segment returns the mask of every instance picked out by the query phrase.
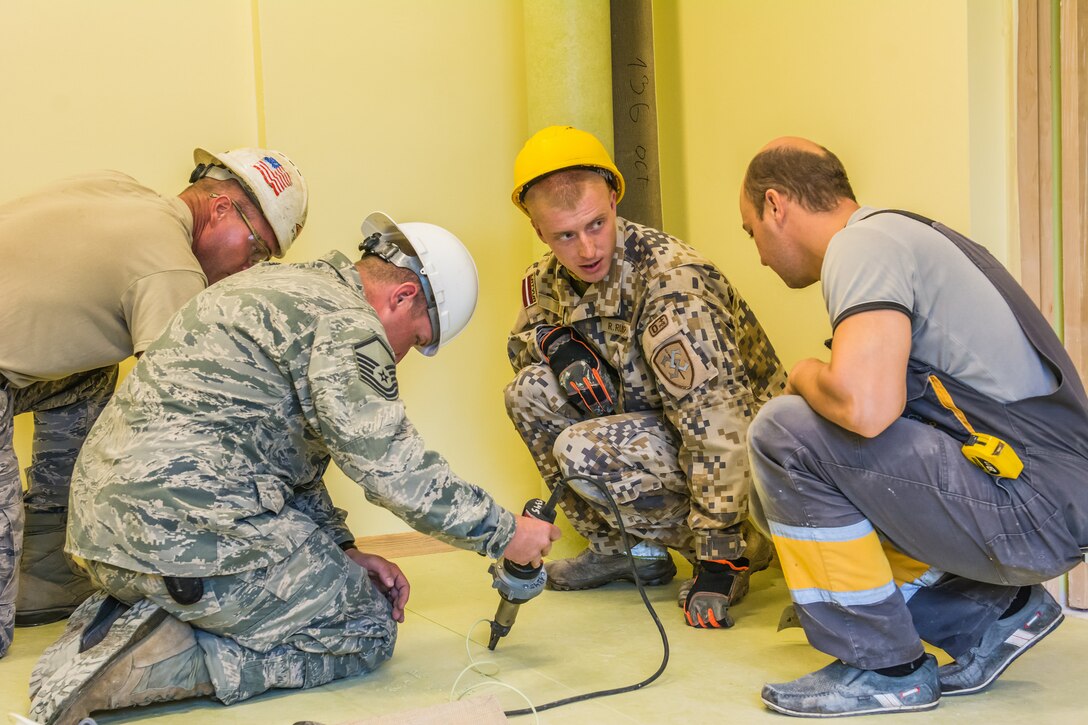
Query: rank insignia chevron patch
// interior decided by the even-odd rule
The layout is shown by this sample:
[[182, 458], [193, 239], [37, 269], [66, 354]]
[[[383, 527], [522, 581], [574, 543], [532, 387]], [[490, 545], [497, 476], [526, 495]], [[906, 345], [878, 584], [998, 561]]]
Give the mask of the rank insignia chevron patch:
[[388, 400], [395, 400], [399, 395], [399, 387], [396, 375], [395, 365], [390, 362], [380, 362], [392, 357], [386, 345], [377, 337], [373, 337], [354, 346], [354, 351], [360, 378], [384, 398]]

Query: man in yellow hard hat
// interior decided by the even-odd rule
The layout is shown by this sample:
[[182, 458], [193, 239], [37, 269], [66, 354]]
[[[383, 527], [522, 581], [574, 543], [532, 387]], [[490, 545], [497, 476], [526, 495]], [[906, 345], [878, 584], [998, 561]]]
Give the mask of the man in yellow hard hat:
[[[572, 127], [552, 126], [530, 137], [516, 159], [513, 203], [530, 218], [534, 231], [551, 251], [530, 267], [522, 283], [522, 309], [508, 342], [508, 355], [517, 374], [506, 390], [507, 410], [550, 489], [567, 484], [559, 503], [576, 530], [589, 540], [589, 547], [577, 557], [547, 563], [549, 586], [562, 590], [586, 589], [637, 576], [647, 584], [665, 584], [677, 573], [668, 550], [674, 549], [693, 563], [695, 578], [680, 589], [687, 623], [696, 628], [730, 627], [734, 622], [727, 610], [747, 592], [750, 571], [767, 566], [771, 551], [767, 541], [746, 526], [750, 474], [744, 436], [760, 406], [785, 387], [785, 375], [772, 346], [746, 303], [713, 264], [678, 239], [616, 216], [625, 181], [605, 149], [593, 135]], [[635, 544], [628, 559], [619, 527], [621, 523]], [[621, 522], [612, 513], [610, 498], [618, 506]]]
[[[288, 250], [305, 223], [308, 201], [307, 184], [294, 164], [279, 151], [245, 148], [216, 154], [197, 148], [190, 183], [177, 197], [165, 197], [118, 171], [103, 171], [72, 177], [0, 205], [0, 285], [5, 294], [0, 309], [0, 657], [11, 643], [13, 625], [41, 624], [64, 618], [92, 591], [82, 574], [71, 569], [63, 554], [69, 481], [77, 455], [89, 429], [114, 391], [119, 361], [142, 352], [162, 331], [170, 317], [195, 294], [223, 278]], [[27, 472], [29, 490], [23, 498], [13, 444], [13, 416], [27, 412], [34, 412], [34, 454]], [[20, 568], [17, 601], [16, 566]]]

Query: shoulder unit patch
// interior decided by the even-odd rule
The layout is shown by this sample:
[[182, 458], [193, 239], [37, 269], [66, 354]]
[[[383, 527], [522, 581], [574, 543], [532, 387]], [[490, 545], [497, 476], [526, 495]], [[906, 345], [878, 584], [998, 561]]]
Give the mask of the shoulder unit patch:
[[682, 337], [662, 345], [653, 353], [653, 363], [657, 370], [671, 385], [684, 390], [691, 390], [694, 380], [694, 370], [692, 357]]
[[679, 399], [684, 398], [708, 380], [716, 376], [717, 370], [708, 366], [686, 328], [669, 312], [665, 312], [652, 319], [643, 332], [641, 341], [643, 349], [648, 357], [658, 381], [667, 393]]

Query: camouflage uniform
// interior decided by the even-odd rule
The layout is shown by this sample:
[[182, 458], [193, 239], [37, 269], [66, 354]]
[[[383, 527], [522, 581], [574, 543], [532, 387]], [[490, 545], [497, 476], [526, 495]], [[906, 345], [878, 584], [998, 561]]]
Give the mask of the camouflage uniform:
[[[658, 542], [697, 559], [737, 558], [744, 550], [740, 524], [746, 519], [750, 474], [744, 438], [750, 421], [765, 402], [784, 388], [785, 375], [771, 344], [749, 308], [716, 267], [674, 237], [620, 218], [617, 222], [617, 242], [608, 276], [581, 294], [552, 253], [530, 267], [522, 285], [523, 308], [508, 342], [508, 355], [517, 374], [506, 390], [507, 410], [550, 489], [561, 479], [582, 478], [606, 484], [621, 509], [628, 532], [640, 538]], [[619, 376], [617, 414], [589, 420], [568, 402], [550, 368], [543, 362], [535, 332], [537, 326], [572, 325]], [[568, 493], [560, 504], [574, 527], [599, 553], [621, 553], [623, 545], [607, 507]]]
[[[67, 508], [69, 480], [82, 442], [113, 391], [119, 369], [115, 366], [78, 374], [54, 381], [41, 381], [22, 388], [13, 387], [0, 375], [0, 657], [7, 651], [12, 637], [17, 586], [17, 566], [22, 554], [24, 518], [24, 501], [27, 510], [41, 512], [62, 511]], [[35, 431], [31, 464], [26, 471], [31, 487], [24, 500], [13, 442], [13, 417], [33, 410]]]
[[[391, 653], [396, 629], [383, 596], [337, 545], [353, 541], [343, 511], [334, 507], [321, 478], [330, 459], [362, 487], [369, 501], [389, 509], [417, 529], [458, 546], [498, 558], [514, 534], [515, 519], [482, 490], [459, 479], [441, 456], [425, 449], [400, 400], [393, 358], [380, 320], [366, 300], [357, 270], [348, 258], [336, 251], [311, 264], [261, 265], [214, 285], [183, 308], [122, 384], [89, 437], [73, 476], [68, 550], [86, 559], [97, 580], [123, 601], [146, 596], [197, 628], [218, 697], [226, 703], [247, 698], [270, 687], [309, 686], [374, 667]], [[204, 578], [205, 594], [195, 605], [180, 605], [163, 592], [162, 576]]]
[[89, 582], [72, 572], [62, 553], [70, 475], [83, 440], [114, 389], [119, 362], [145, 349], [181, 305], [206, 286], [206, 278], [193, 252], [193, 214], [179, 197], [164, 197], [121, 172], [101, 171], [65, 178], [0, 206], [0, 285], [6, 303], [0, 306], [0, 398], [7, 415], [34, 412], [33, 460], [27, 470], [28, 492], [24, 498], [25, 518], [13, 502], [22, 494], [9, 427], [0, 422], [0, 656], [10, 641], [16, 566], [20, 572], [16, 622], [27, 625], [60, 619], [90, 592]]

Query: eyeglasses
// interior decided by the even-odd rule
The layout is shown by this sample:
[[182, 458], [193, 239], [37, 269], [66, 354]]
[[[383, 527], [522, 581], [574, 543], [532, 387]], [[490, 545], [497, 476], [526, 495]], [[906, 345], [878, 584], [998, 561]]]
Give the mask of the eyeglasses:
[[[232, 198], [228, 197], [231, 203], [238, 213], [250, 233], [249, 239], [253, 243], [249, 261], [250, 265], [254, 265], [269, 260], [272, 255], [271, 247], [260, 235], [253, 226], [239, 204]], [[225, 195], [211, 193], [210, 198], [218, 198]]]

